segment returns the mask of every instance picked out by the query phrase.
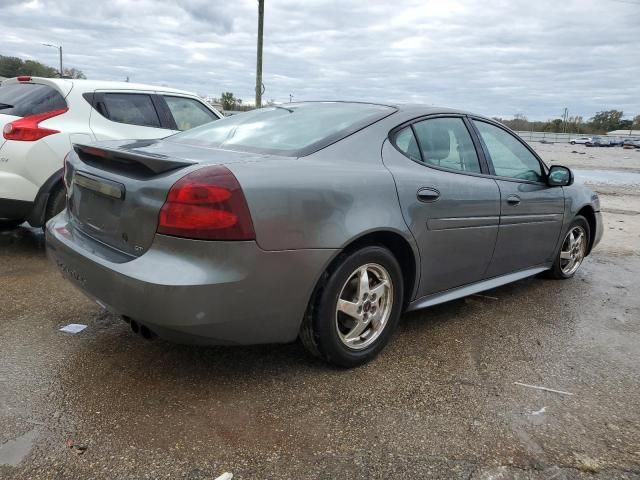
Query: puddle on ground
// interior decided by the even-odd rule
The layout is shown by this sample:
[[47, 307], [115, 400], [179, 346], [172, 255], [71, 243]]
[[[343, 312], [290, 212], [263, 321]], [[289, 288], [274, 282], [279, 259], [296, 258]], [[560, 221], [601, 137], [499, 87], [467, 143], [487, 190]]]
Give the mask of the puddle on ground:
[[640, 187], [640, 173], [636, 172], [628, 172], [607, 170], [595, 169], [571, 169], [574, 173], [576, 182], [580, 183], [595, 184], [617, 185], [634, 186]]
[[0, 465], [16, 466], [29, 454], [38, 435], [37, 429], [34, 429], [20, 436], [14, 440], [10, 440], [5, 443], [0, 445]]

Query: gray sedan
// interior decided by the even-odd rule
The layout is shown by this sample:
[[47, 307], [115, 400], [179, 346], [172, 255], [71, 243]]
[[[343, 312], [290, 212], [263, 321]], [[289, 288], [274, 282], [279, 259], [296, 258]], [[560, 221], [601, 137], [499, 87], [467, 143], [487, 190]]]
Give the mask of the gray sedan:
[[65, 161], [67, 208], [47, 224], [47, 253], [68, 279], [101, 305], [123, 317], [135, 332], [174, 341], [201, 344], [247, 344], [301, 340], [311, 353], [339, 366], [354, 367], [374, 357], [388, 343], [403, 311], [428, 307], [544, 272], [555, 279], [572, 278], [603, 232], [598, 196], [583, 186], [574, 184], [571, 170], [560, 166], [547, 167], [527, 144], [502, 124], [476, 115], [442, 108], [346, 102], [309, 102], [270, 107], [219, 120], [162, 140], [120, 141], [75, 146]]

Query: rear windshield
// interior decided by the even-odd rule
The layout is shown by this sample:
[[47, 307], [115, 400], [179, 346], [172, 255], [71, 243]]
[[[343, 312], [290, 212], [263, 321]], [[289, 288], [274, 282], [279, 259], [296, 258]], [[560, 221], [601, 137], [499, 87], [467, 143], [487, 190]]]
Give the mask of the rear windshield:
[[166, 140], [174, 142], [244, 151], [292, 156], [303, 156], [314, 152], [396, 111], [393, 107], [375, 104], [332, 102], [311, 102], [267, 107], [225, 118], [170, 137]]
[[50, 86], [40, 84], [22, 83], [0, 86], [0, 114], [7, 114], [21, 117], [38, 114], [55, 110], [67, 108], [65, 100], [59, 92]]

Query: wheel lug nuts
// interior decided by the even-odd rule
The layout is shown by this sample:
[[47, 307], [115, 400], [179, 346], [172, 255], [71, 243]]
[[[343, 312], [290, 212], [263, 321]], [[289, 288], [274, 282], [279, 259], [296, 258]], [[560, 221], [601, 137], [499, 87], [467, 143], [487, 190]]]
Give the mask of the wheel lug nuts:
[[371, 297], [371, 301], [375, 301], [376, 299], [376, 294], [372, 294]]
[[368, 298], [368, 294], [366, 293], [364, 293], [363, 296], [363, 300], [366, 300]]

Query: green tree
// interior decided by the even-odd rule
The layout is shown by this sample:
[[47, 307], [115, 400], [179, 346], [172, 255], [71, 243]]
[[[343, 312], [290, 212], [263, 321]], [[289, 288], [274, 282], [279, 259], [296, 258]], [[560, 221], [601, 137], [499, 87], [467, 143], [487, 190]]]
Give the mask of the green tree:
[[520, 131], [527, 130], [527, 128], [529, 124], [529, 122], [526, 116], [522, 114], [515, 114], [510, 126], [513, 130]]
[[221, 101], [224, 110], [234, 110], [237, 104], [237, 100], [232, 92], [224, 92], [221, 97]]
[[591, 120], [591, 124], [593, 129], [600, 132], [605, 133], [620, 128], [620, 123], [622, 119], [623, 115], [623, 111], [614, 110], [605, 111], [597, 112]]
[[[29, 60], [23, 61], [21, 58], [4, 56], [0, 55], [0, 75], [8, 78], [25, 75], [49, 78], [58, 77], [60, 72], [56, 69], [33, 60]], [[69, 68], [64, 70], [64, 76], [70, 78], [87, 78], [81, 70], [74, 68]]]

